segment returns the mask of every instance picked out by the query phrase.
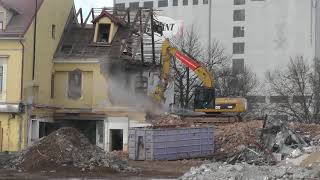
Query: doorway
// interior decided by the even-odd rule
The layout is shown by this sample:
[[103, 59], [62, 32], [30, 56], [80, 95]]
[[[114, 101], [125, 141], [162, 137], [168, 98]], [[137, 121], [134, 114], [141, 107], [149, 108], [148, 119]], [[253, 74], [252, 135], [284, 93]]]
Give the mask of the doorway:
[[123, 130], [121, 129], [110, 129], [111, 145], [111, 149], [109, 150], [114, 151], [122, 151], [123, 149]]

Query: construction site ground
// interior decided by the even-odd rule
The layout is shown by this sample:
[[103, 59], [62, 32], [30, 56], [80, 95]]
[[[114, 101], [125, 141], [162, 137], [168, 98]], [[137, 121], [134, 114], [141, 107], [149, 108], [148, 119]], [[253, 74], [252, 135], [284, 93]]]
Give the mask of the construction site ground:
[[[246, 161], [239, 162], [241, 165], [230, 165], [227, 163], [229, 159], [233, 159], [242, 153], [246, 152], [246, 148], [255, 143], [260, 137], [256, 130], [263, 128], [264, 121], [260, 121], [254, 120], [254, 121], [230, 123], [219, 123], [214, 128], [215, 154], [210, 157], [196, 159], [169, 161], [134, 161], [130, 160], [123, 165], [121, 159], [126, 159], [125, 154], [116, 154], [110, 159], [106, 159], [105, 164], [97, 165], [90, 170], [91, 164], [81, 164], [77, 167], [66, 165], [62, 161], [61, 167], [50, 163], [39, 166], [41, 163], [33, 163], [34, 159], [26, 162], [36, 165], [36, 169], [24, 170], [19, 169], [9, 170], [0, 169], [0, 179], [68, 179], [72, 178], [87, 179], [128, 179], [132, 180], [139, 179], [175, 179], [184, 175], [185, 179], [191, 179], [195, 177], [202, 177], [203, 168], [208, 174], [217, 172], [216, 167], [225, 166], [229, 168], [248, 169]], [[320, 125], [312, 124], [307, 124], [289, 123], [287, 126], [300, 136], [307, 138], [312, 141], [313, 147], [318, 147], [320, 140]], [[44, 156], [49, 156], [57, 159], [53, 162], [60, 163], [61, 159], [53, 154], [44, 154], [47, 146], [43, 146], [48, 142], [52, 143], [68, 134], [70, 130], [66, 131], [60, 130], [55, 136], [53, 135], [47, 139], [42, 140], [39, 146], [28, 151], [31, 155]], [[94, 154], [100, 155], [100, 151], [96, 150], [95, 147], [90, 147], [89, 151], [81, 149], [82, 145], [77, 146], [78, 143], [74, 143], [74, 138], [63, 138], [63, 144], [59, 141], [55, 143], [63, 148], [68, 149], [70, 142], [74, 148], [70, 152], [82, 153], [91, 158], [90, 154], [91, 150], [98, 151]], [[298, 163], [301, 168], [309, 167], [313, 164], [320, 162], [319, 157], [319, 149], [309, 153], [309, 157]], [[166, 124], [183, 126], [186, 125], [177, 118], [164, 118], [158, 125]], [[126, 170], [130, 170], [130, 167], [139, 169], [139, 171], [125, 171], [121, 172], [112, 170], [112, 168], [118, 169], [120, 167], [111, 167], [112, 164], [121, 165]], [[81, 138], [83, 136], [74, 131], [75, 137], [80, 137], [81, 142], [87, 146], [87, 141]], [[0, 168], [1, 162], [7, 162], [6, 158], [11, 155], [0, 155]], [[272, 168], [276, 166], [268, 165], [264, 167]], [[106, 164], [110, 167], [101, 167]], [[21, 163], [26, 167], [30, 165]], [[202, 165], [208, 163], [210, 164], [205, 166]], [[202, 169], [195, 169], [202, 166]], [[255, 150], [257, 154], [261, 152]], [[258, 168], [260, 166], [251, 166]], [[80, 158], [76, 156], [73, 158]], [[257, 160], [263, 162], [258, 158]], [[86, 159], [79, 159], [84, 161]]]
[[66, 167], [60, 168], [55, 167], [40, 169], [36, 171], [23, 172], [14, 170], [0, 170], [0, 179], [10, 179], [14, 180], [19, 179], [65, 179], [73, 178], [100, 179], [119, 179], [128, 180], [153, 179], [174, 179], [180, 177], [192, 167], [201, 165], [204, 162], [201, 160], [184, 160], [180, 161], [129, 161], [129, 166], [136, 167], [142, 169], [142, 171], [138, 173], [119, 173], [112, 171], [107, 168], [103, 168], [92, 171], [87, 171], [83, 172], [76, 168]]

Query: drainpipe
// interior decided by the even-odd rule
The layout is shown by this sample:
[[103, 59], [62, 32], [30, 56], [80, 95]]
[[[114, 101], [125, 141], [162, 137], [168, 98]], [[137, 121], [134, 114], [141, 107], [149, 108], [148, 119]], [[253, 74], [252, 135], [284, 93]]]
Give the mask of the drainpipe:
[[25, 47], [22, 41], [22, 39], [19, 40], [21, 41], [19, 41], [22, 47], [22, 58], [21, 73], [21, 79], [20, 84], [21, 88], [20, 93], [20, 101], [22, 104], [23, 98], [23, 84], [24, 86], [23, 82], [24, 66], [24, 59]]
[[[23, 82], [24, 66], [24, 58], [25, 48], [24, 43], [23, 45], [21, 38], [20, 41], [19, 41], [22, 47], [22, 58], [21, 71], [21, 75], [20, 88], [21, 86], [20, 95], [20, 103], [23, 103], [23, 84], [24, 86]], [[22, 126], [23, 116], [19, 115], [20, 119], [19, 124], [19, 151], [23, 148], [21, 146], [22, 144]]]
[[209, 49], [210, 52], [211, 47], [211, 40], [212, 42], [211, 32], [212, 28], [211, 30], [212, 20], [212, 1], [214, 0], [209, 0], [209, 47], [208, 45]]
[[37, 29], [37, 11], [38, 7], [37, 9], [38, 0], [35, 0], [35, 9], [34, 24], [34, 36], [33, 51], [33, 62], [32, 66], [33, 64], [32, 69], [32, 80], [36, 79], [35, 78], [35, 69], [36, 53], [36, 43], [37, 31], [36, 33]]

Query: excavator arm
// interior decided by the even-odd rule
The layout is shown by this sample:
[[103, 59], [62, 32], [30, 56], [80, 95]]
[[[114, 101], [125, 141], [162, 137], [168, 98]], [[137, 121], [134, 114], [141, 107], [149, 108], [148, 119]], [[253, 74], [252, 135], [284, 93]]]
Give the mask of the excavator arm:
[[175, 57], [182, 63], [187, 67], [189, 67], [198, 77], [203, 83], [203, 86], [208, 88], [212, 88], [214, 85], [213, 76], [207, 69], [203, 67], [200, 63], [181, 52], [176, 48], [171, 46], [169, 40], [166, 39], [163, 43], [162, 48], [162, 56], [163, 64], [162, 68], [161, 81], [158, 86], [157, 86], [154, 94], [154, 98], [159, 102], [165, 99], [164, 97], [164, 93], [166, 90], [168, 83], [170, 72], [170, 68], [171, 66], [170, 61], [172, 57]]

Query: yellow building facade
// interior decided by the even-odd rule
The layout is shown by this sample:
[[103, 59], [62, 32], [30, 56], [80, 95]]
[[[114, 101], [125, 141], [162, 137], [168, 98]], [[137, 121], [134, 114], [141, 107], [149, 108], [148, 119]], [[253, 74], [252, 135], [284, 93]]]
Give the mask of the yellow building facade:
[[[18, 151], [26, 147], [28, 139], [28, 131], [30, 124], [30, 118], [32, 114], [33, 104], [43, 104], [50, 105], [54, 103], [50, 97], [50, 90], [51, 72], [53, 72], [53, 64], [52, 59], [60, 40], [61, 35], [63, 34], [66, 22], [74, 5], [72, 0], [39, 0], [37, 5], [31, 0], [17, 1], [19, 0], [2, 0], [0, 3], [0, 23], [2, 23], [2, 27], [0, 31], [0, 75], [1, 79], [0, 130], [0, 151]], [[37, 7], [37, 15], [34, 14]]]

